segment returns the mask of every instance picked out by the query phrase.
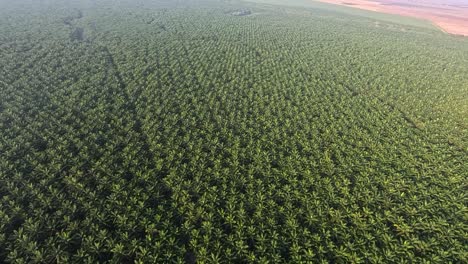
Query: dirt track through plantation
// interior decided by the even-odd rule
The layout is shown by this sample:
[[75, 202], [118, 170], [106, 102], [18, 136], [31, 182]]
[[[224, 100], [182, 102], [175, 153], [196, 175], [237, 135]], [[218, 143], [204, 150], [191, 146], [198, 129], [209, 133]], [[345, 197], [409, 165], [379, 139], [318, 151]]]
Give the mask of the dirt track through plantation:
[[468, 0], [373, 0], [318, 0], [318, 1], [367, 10], [379, 12], [399, 15], [419, 18], [428, 20], [445, 32], [452, 34], [459, 35], [468, 36]]

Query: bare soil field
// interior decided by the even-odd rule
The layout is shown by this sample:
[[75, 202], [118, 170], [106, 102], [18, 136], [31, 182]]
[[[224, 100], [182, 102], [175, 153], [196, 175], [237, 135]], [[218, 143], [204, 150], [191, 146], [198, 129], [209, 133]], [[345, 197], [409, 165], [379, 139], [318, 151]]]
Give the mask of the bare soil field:
[[367, 10], [413, 17], [429, 20], [430, 21], [444, 31], [451, 34], [468, 36], [468, 1], [462, 0], [373, 0], [318, 0], [318, 1], [346, 6]]

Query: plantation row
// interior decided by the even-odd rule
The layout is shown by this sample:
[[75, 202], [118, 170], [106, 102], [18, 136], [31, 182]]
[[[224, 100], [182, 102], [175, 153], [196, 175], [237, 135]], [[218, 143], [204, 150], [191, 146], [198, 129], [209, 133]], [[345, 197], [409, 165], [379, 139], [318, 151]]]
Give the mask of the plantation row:
[[[467, 261], [466, 177], [467, 173], [466, 103], [468, 67], [466, 40], [449, 37], [427, 29], [410, 28], [405, 32], [374, 27], [374, 21], [324, 10], [279, 9], [270, 6], [242, 3], [179, 1], [128, 2], [90, 1], [67, 4], [57, 0], [51, 8], [42, 7], [40, 14], [29, 14], [30, 29], [22, 24], [16, 26], [2, 15], [8, 26], [1, 29], [2, 40], [0, 78], [0, 262], [38, 263], [49, 262], [227, 263], [238, 262], [280, 263], [285, 262], [462, 263]], [[252, 9], [252, 15], [239, 17], [230, 14], [243, 8]], [[75, 28], [83, 28], [83, 39], [69, 39]], [[36, 31], [36, 21], [48, 21], [49, 29]], [[20, 7], [10, 4], [20, 19], [26, 12]], [[62, 23], [66, 17], [75, 17], [67, 24]]]

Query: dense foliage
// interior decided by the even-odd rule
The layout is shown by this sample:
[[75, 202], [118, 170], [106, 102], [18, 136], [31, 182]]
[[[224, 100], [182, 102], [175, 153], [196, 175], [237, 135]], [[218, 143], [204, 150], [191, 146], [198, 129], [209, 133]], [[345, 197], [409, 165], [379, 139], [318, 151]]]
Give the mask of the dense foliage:
[[[317, 8], [285, 8], [235, 1], [130, 1], [0, 0], [0, 249], [0, 262], [25, 263], [107, 262], [140, 263], [231, 263], [329, 262], [340, 263], [466, 263], [468, 259], [468, 179], [468, 40], [450, 36], [430, 28], [397, 24], [384, 20]], [[240, 10], [249, 10], [248, 16], [232, 15]]]

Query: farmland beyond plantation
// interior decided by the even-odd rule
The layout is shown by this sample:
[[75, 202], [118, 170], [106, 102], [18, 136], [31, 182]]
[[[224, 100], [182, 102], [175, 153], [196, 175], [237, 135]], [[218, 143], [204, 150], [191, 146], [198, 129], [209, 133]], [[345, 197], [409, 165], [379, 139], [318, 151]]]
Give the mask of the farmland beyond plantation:
[[423, 19], [430, 21], [447, 33], [464, 36], [468, 36], [468, 1], [464, 0], [421, 0], [417, 1], [411, 0], [343, 0], [317, 0], [319, 1], [334, 4], [347, 6], [366, 10], [412, 17]]

